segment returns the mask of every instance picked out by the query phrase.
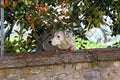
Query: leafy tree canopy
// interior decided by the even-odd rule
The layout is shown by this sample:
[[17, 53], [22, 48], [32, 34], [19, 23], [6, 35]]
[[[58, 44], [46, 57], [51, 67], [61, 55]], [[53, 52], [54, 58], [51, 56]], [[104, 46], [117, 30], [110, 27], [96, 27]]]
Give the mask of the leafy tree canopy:
[[[4, 7], [5, 11], [5, 21], [7, 21], [6, 26], [10, 25], [10, 28], [8, 32], [5, 37], [8, 38], [9, 38], [12, 30], [15, 23], [19, 24], [21, 28], [28, 30], [30, 27], [35, 34], [37, 32], [35, 31], [42, 29], [46, 29], [46, 31], [50, 31], [52, 29], [59, 29], [57, 30], [64, 29], [78, 27], [82, 22], [85, 26], [85, 28], [89, 29], [93, 27], [93, 26], [98, 27], [100, 27], [100, 24], [107, 25], [104, 21], [103, 23], [103, 16], [106, 15], [110, 17], [113, 21], [113, 26], [109, 26], [113, 29], [114, 32], [112, 33], [115, 35], [119, 33], [120, 33], [120, 1], [118, 0], [5, 0], [5, 5], [0, 5], [0, 7]], [[81, 36], [83, 36], [82, 34]], [[33, 33], [32, 34], [33, 36]]]
[[[24, 28], [28, 29], [30, 27], [34, 30], [38, 28], [42, 28], [45, 27], [49, 29], [53, 28], [62, 29], [70, 27], [74, 27], [74, 23], [76, 26], [80, 26], [81, 21], [82, 22], [87, 26], [85, 27], [90, 27], [92, 26], [88, 26], [88, 23], [93, 26], [98, 27], [100, 26], [100, 23], [105, 24], [102, 19], [103, 19], [103, 16], [106, 15], [110, 16], [111, 18], [114, 22], [114, 28], [116, 32], [115, 34], [120, 32], [120, 22], [120, 1], [118, 0], [5, 0], [6, 3], [4, 4], [6, 5], [5, 10], [5, 19], [8, 23], [6, 24], [14, 25], [16, 21], [18, 25], [19, 24]], [[60, 8], [62, 9], [59, 9]]]

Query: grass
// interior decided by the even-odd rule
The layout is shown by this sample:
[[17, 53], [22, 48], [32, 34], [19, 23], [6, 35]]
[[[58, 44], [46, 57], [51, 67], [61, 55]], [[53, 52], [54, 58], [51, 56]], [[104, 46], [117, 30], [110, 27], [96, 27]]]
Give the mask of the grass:
[[76, 45], [77, 49], [88, 49], [101, 48], [107, 48], [107, 46], [99, 43], [92, 42], [88, 40], [84, 40], [80, 38], [77, 38], [76, 40], [77, 42], [76, 43], [77, 47]]

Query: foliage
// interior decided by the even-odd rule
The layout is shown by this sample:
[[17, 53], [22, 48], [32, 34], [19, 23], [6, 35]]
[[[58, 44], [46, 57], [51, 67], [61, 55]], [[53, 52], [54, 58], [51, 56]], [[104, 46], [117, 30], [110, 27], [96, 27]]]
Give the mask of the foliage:
[[77, 38], [76, 41], [77, 41], [76, 44], [77, 49], [88, 49], [101, 48], [107, 48], [107, 46], [102, 44], [97, 43], [88, 41], [89, 40], [80, 39], [82, 38]]
[[7, 53], [11, 53], [16, 52], [14, 53], [25, 52], [31, 52], [35, 47], [34, 42], [36, 41], [31, 41], [31, 39], [32, 38], [28, 37], [27, 38], [25, 41], [23, 34], [24, 36], [25, 31], [23, 29], [22, 27], [19, 31], [15, 30], [15, 32], [19, 35], [14, 37], [16, 38], [13, 39], [16, 39], [11, 41], [6, 39], [5, 42], [5, 52]]
[[[28, 28], [31, 28], [33, 30], [31, 34], [31, 35], [35, 35], [30, 39], [32, 39], [31, 42], [36, 39], [37, 34], [39, 30], [44, 29], [48, 32], [49, 31], [52, 29], [59, 29], [57, 30], [64, 29], [68, 29], [66, 28], [72, 29], [75, 27], [81, 27], [79, 23], [83, 23], [84, 24], [86, 29], [89, 29], [93, 27], [100, 27], [100, 24], [107, 25], [104, 21], [103, 23], [103, 16], [105, 15], [110, 16], [113, 21], [113, 26], [109, 26], [113, 29], [113, 35], [120, 33], [120, 1], [118, 0], [5, 0], [5, 21], [7, 21], [6, 26], [10, 25], [10, 28], [5, 36], [6, 41], [9, 41], [11, 32], [12, 32], [13, 26], [16, 22], [24, 29], [28, 30]], [[82, 38], [86, 37], [83, 35], [81, 35], [77, 32], [74, 32], [77, 34], [75, 35], [78, 35]], [[22, 48], [22, 43], [20, 43], [20, 42], [24, 41], [20, 38], [21, 41], [19, 42], [18, 40], [18, 42], [21, 46]], [[85, 30], [84, 28], [82, 34], [84, 34]], [[29, 36], [27, 37], [32, 37], [30, 36]], [[40, 36], [42, 36], [41, 34]]]
[[[112, 47], [116, 48], [120, 48], [120, 42], [117, 43], [112, 46]], [[111, 46], [110, 45], [110, 47], [111, 47]]]

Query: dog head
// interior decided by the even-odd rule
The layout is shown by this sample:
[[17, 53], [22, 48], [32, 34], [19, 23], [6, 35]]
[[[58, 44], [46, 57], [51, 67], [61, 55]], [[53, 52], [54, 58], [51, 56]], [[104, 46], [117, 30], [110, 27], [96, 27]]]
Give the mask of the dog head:
[[72, 37], [72, 32], [68, 31], [70, 32], [66, 31], [59, 31], [54, 33], [54, 37], [49, 41], [50, 44], [54, 46], [62, 45], [66, 40], [66, 38]]

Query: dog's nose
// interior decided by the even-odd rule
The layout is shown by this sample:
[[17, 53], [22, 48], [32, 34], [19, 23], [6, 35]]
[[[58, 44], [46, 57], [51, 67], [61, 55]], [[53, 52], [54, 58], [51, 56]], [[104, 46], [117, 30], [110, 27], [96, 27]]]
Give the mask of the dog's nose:
[[50, 44], [53, 42], [51, 41], [47, 42]]

